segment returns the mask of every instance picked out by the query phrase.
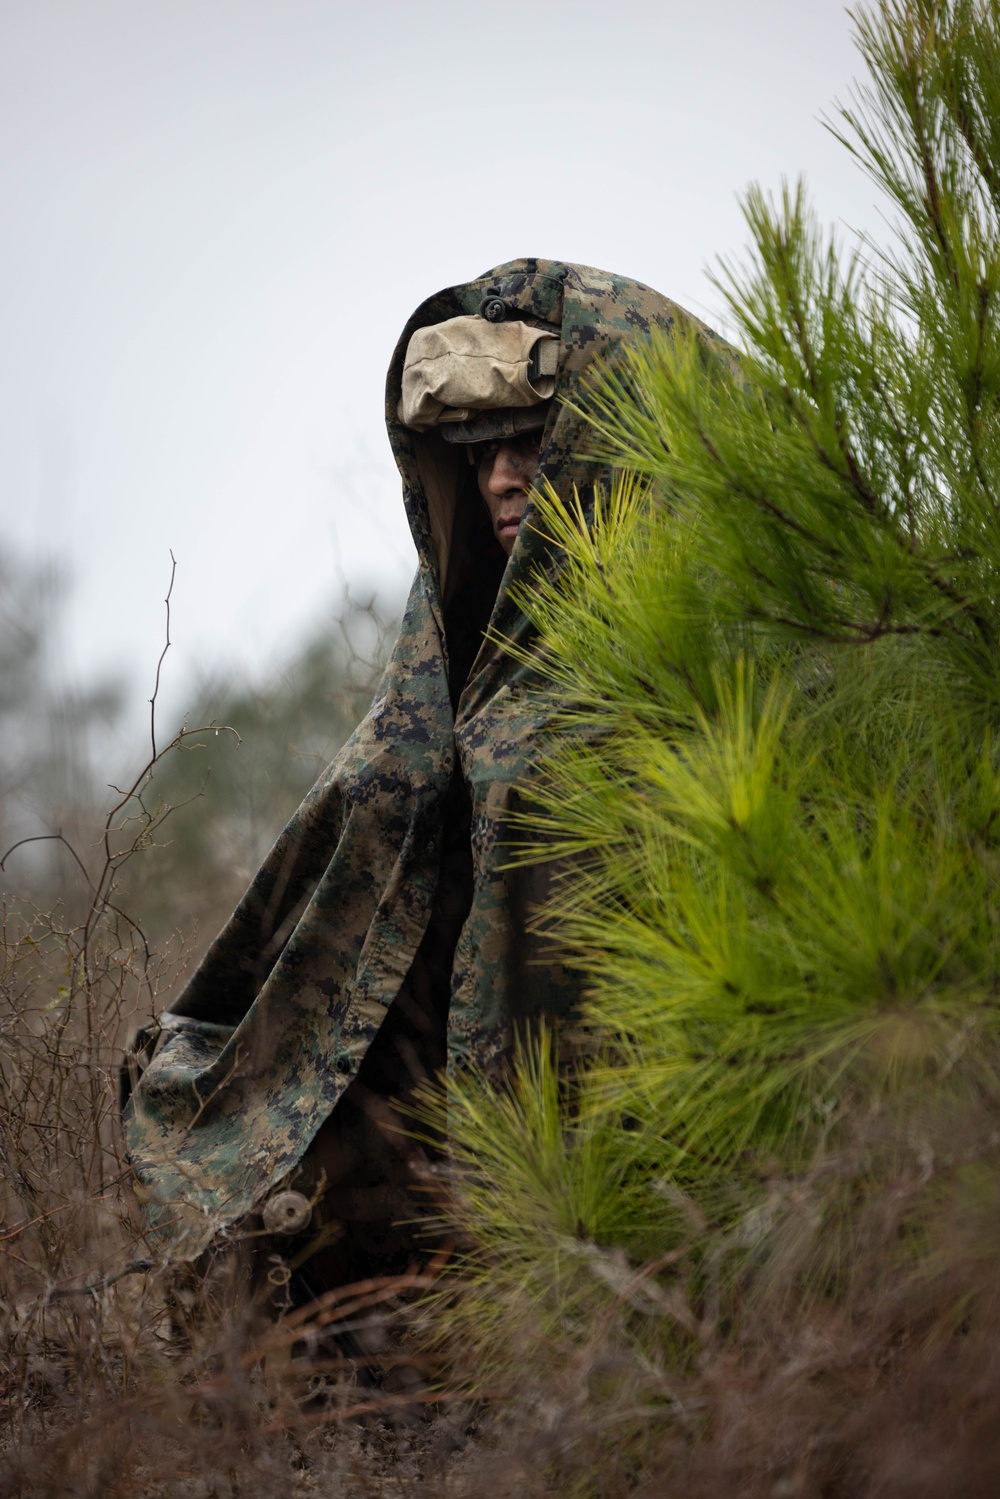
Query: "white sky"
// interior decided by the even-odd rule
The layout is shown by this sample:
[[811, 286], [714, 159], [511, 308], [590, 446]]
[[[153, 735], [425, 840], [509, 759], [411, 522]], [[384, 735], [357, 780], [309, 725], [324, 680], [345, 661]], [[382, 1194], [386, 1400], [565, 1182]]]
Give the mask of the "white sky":
[[822, 219], [881, 232], [872, 188], [818, 121], [860, 69], [845, 11], [833, 0], [507, 0], [350, 0], [0, 0], [0, 548], [62, 561], [73, 582], [64, 607], [63, 668], [70, 681], [123, 672], [138, 706], [148, 693], [161, 643], [170, 548], [179, 561], [166, 703], [179, 714], [198, 668], [260, 669], [281, 658], [336, 601], [344, 579], [397, 601], [414, 563], [382, 420], [384, 371], [404, 319], [428, 293], [522, 254], [575, 260], [636, 276], [719, 325], [719, 302], [704, 267], [746, 243], [736, 198], [754, 178], [772, 188], [804, 171]]

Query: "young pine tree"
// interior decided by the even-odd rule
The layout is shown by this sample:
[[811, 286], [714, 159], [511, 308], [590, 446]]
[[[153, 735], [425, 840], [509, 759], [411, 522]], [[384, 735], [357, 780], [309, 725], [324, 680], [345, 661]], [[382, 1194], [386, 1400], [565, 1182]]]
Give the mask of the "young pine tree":
[[[948, 1386], [923, 1429], [929, 1474], [955, 1432], [957, 1393], [974, 1388], [998, 1332], [1000, 1053], [1000, 9], [997, 0], [887, 0], [856, 23], [868, 77], [834, 131], [888, 199], [892, 242], [845, 253], [818, 228], [801, 185], [774, 202], [754, 187], [744, 203], [753, 248], [745, 265], [724, 266], [718, 279], [738, 341], [736, 362], [679, 330], [604, 372], [585, 401], [597, 450], [622, 476], [591, 517], [542, 497], [541, 520], [569, 561], [556, 585], [540, 579], [521, 599], [543, 637], [547, 683], [564, 723], [531, 819], [575, 864], [552, 912], [591, 981], [588, 1019], [606, 1050], [561, 1093], [543, 1040], [527, 1045], [507, 1096], [456, 1085], [450, 1100], [455, 1153], [471, 1171], [459, 1205], [475, 1235], [472, 1321], [494, 1368], [514, 1367], [526, 1343], [579, 1353], [618, 1308], [619, 1333], [647, 1373], [756, 1368], [756, 1417], [797, 1358], [806, 1372], [781, 1388], [802, 1404], [809, 1381], [864, 1364], [873, 1423], [858, 1439], [867, 1477], [843, 1492], [867, 1492], [888, 1435], [877, 1390]], [[801, 1421], [798, 1449], [844, 1452], [829, 1435], [846, 1409], [837, 1381]], [[944, 1380], [931, 1354], [965, 1372]], [[745, 1421], [751, 1448], [768, 1423]]]

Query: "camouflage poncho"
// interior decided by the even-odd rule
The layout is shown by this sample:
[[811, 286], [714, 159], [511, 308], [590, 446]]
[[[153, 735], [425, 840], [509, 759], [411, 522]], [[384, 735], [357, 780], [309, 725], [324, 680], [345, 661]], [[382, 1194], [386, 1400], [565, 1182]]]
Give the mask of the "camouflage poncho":
[[168, 1233], [174, 1253], [195, 1256], [219, 1228], [249, 1212], [297, 1162], [335, 1106], [401, 992], [437, 995], [449, 1063], [497, 1064], [518, 1021], [541, 1013], [567, 1016], [575, 1005], [580, 978], [564, 969], [550, 940], [529, 931], [529, 918], [552, 877], [552, 866], [509, 869], [510, 813], [545, 744], [546, 715], [532, 691], [532, 667], [483, 636], [484, 627], [531, 650], [530, 626], [511, 600], [511, 585], [559, 567], [548, 541], [532, 530], [530, 505], [509, 561], [492, 538], [463, 447], [411, 431], [397, 422], [402, 362], [415, 328], [477, 311], [486, 288], [497, 285], [509, 306], [562, 330], [557, 385], [542, 440], [537, 482], [549, 481], [564, 499], [607, 477], [584, 457], [586, 428], [562, 402], [597, 356], [611, 360], [618, 345], [687, 315], [658, 294], [630, 280], [584, 267], [529, 259], [504, 264], [478, 280], [442, 291], [419, 306], [403, 331], [388, 373], [385, 416], [420, 564], [393, 653], [370, 711], [287, 825], [234, 914], [161, 1024], [159, 1043], [126, 1108], [128, 1146], [152, 1226]]

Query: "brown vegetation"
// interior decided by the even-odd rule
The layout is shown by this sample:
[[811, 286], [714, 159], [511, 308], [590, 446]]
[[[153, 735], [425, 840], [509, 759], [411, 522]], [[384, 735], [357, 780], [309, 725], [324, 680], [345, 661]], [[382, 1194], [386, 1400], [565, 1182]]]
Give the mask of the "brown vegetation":
[[[529, 1297], [503, 1305], [509, 1357], [486, 1391], [463, 1335], [449, 1338], [449, 1303], [421, 1300], [427, 1277], [361, 1285], [275, 1317], [263, 1291], [250, 1296], [238, 1254], [223, 1255], [199, 1275], [157, 1262], [145, 1242], [119, 1149], [113, 1067], [135, 1019], [158, 1005], [185, 949], [154, 956], [115, 903], [113, 873], [147, 836], [141, 817], [97, 880], [87, 909], [76, 923], [9, 899], [4, 915], [3, 1054], [2, 1404], [4, 1454], [0, 1493], [42, 1499], [57, 1495], [170, 1495], [446, 1492], [457, 1496], [541, 1494], [835, 1496], [993, 1494], [1000, 1455], [1000, 1288], [996, 1276], [998, 1099], [971, 1085], [966, 1108], [929, 1118], [919, 1096], [903, 1103], [893, 1118], [871, 1118], [800, 1180], [770, 1183], [766, 1254], [753, 1257], [756, 1218], [714, 1241], [692, 1220], [689, 1244], [644, 1268], [591, 1244], [583, 1271], [593, 1285], [591, 1311], [570, 1328], [547, 1328]], [[934, 1255], [908, 1256], [910, 1235], [934, 1236]], [[392, 1370], [418, 1367], [423, 1383], [394, 1389]], [[367, 1345], [328, 1334], [364, 1322]], [[828, 1283], [816, 1294], [818, 1238]]]

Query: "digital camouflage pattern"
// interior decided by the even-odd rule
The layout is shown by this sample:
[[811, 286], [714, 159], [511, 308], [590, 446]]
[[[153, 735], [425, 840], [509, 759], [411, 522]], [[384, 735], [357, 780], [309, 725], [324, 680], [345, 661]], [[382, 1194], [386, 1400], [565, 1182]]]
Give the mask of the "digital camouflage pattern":
[[[449, 1065], [498, 1066], [518, 1022], [538, 1014], [571, 1017], [581, 980], [563, 967], [550, 939], [528, 930], [528, 920], [556, 872], [551, 865], [510, 869], [508, 818], [544, 747], [549, 717], [532, 692], [532, 666], [477, 634], [465, 685], [455, 681], [442, 562], [463, 522], [460, 502], [471, 473], [463, 449], [402, 427], [397, 419], [403, 358], [413, 329], [478, 310], [486, 289], [496, 285], [512, 310], [557, 327], [562, 340], [556, 391], [542, 439], [537, 479], [569, 499], [576, 484], [584, 495], [608, 476], [586, 457], [586, 428], [562, 400], [576, 396], [595, 359], [611, 361], [620, 345], [690, 316], [657, 293], [627, 278], [559, 262], [523, 259], [430, 297], [404, 327], [386, 379], [386, 421], [420, 564], [397, 641], [372, 708], [283, 831], [247, 893], [161, 1025], [155, 1050], [126, 1107], [127, 1145], [151, 1225], [175, 1254], [193, 1258], [221, 1228], [250, 1212], [297, 1163], [341, 1096], [405, 982], [437, 899], [452, 778], [460, 775], [471, 810], [471, 885], [451, 970], [447, 1041]], [[510, 586], [560, 566], [550, 544], [532, 528], [529, 506], [489, 617], [490, 630], [531, 651], [530, 628], [510, 597]]]

